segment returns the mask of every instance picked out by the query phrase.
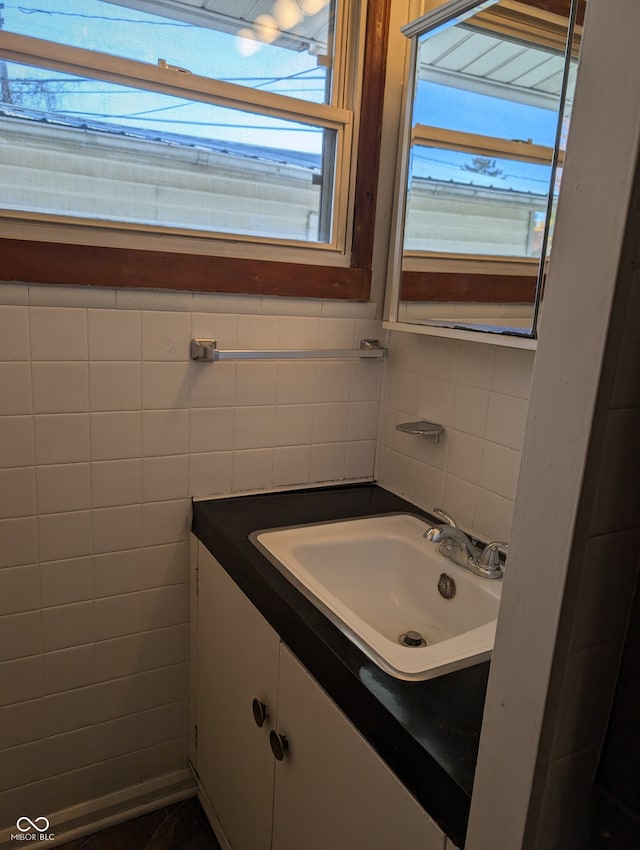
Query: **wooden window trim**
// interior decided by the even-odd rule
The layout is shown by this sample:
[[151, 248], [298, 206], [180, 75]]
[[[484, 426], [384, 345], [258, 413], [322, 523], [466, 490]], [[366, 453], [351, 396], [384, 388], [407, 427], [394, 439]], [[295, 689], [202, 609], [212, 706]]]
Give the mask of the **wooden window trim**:
[[382, 128], [382, 116], [390, 10], [389, 0], [367, 0], [364, 63], [354, 200], [354, 218], [350, 268], [341, 268], [319, 265], [119, 248], [63, 244], [52, 242], [0, 238], [0, 280], [25, 283], [144, 288], [367, 301], [370, 295], [373, 241]]

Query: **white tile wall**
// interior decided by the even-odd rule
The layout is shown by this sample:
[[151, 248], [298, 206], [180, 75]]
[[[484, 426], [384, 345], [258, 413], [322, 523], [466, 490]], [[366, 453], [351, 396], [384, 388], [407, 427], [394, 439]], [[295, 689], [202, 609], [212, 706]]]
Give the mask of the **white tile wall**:
[[[484, 539], [509, 541], [533, 362], [532, 351], [404, 333], [392, 333], [383, 393], [376, 470], [378, 481], [423, 508], [444, 507], [463, 527]], [[420, 419], [443, 424], [446, 432], [438, 445], [394, 430], [396, 425]], [[356, 406], [351, 405], [352, 418]]]
[[0, 828], [11, 825], [24, 809], [48, 813], [183, 767], [186, 763], [187, 541], [191, 496], [372, 476], [382, 369], [380, 362], [192, 364], [187, 353], [191, 336], [216, 337], [221, 347], [355, 347], [360, 337], [381, 336], [372, 305], [344, 304], [168, 292], [0, 285], [0, 707], [0, 774], [6, 787], [0, 803]]

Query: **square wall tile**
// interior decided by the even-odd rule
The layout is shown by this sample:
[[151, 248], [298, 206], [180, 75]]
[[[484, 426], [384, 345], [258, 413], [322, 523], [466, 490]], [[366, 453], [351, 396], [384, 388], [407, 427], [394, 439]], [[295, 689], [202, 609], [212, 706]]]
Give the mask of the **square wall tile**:
[[356, 324], [354, 320], [349, 318], [339, 318], [327, 317], [323, 315], [318, 324], [318, 347], [322, 349], [326, 348], [347, 349], [356, 347]]
[[374, 440], [366, 440], [364, 441], [352, 441], [348, 442], [346, 447], [345, 478], [368, 478], [373, 477], [375, 460], [376, 444]]
[[97, 554], [122, 550], [135, 549], [141, 545], [142, 523], [141, 505], [130, 505], [98, 509], [93, 511], [93, 552]]
[[0, 569], [0, 615], [10, 614], [39, 609], [40, 605], [40, 587], [39, 568], [36, 564]]
[[448, 432], [449, 449], [446, 467], [447, 474], [474, 484], [479, 484], [483, 454], [483, 442], [481, 438], [452, 429]]
[[191, 314], [186, 312], [169, 312], [159, 311], [142, 311], [142, 359], [147, 360], [161, 360], [188, 361], [190, 357], [191, 323]]
[[382, 385], [383, 368], [383, 364], [365, 360], [363, 361], [357, 361], [353, 363], [350, 394], [351, 401], [362, 401], [379, 402]]
[[188, 581], [188, 543], [184, 542], [148, 547], [142, 550], [142, 573], [141, 586], [146, 589], [184, 583]]
[[274, 450], [270, 448], [237, 451], [233, 453], [233, 474], [232, 487], [234, 491], [241, 491], [267, 488], [273, 485], [273, 460]]
[[441, 507], [451, 514], [464, 529], [471, 529], [474, 525], [474, 519], [478, 497], [478, 487], [467, 480], [447, 474], [445, 478], [441, 505], [434, 504], [433, 507]]
[[38, 539], [37, 522], [35, 517], [20, 518], [0, 520], [0, 568], [5, 567], [32, 564], [38, 562]]
[[42, 611], [43, 650], [47, 652], [77, 645], [92, 644], [94, 640], [94, 619], [93, 602], [88, 601], [47, 608]]
[[489, 398], [489, 392], [485, 389], [457, 384], [455, 388], [452, 420], [451, 424], [456, 430], [480, 437], [484, 437]]
[[142, 431], [141, 414], [137, 412], [105, 412], [90, 414], [91, 436], [91, 460], [108, 460], [140, 457], [142, 448]]
[[33, 420], [31, 416], [2, 416], [0, 420], [0, 468], [30, 466], [34, 464], [35, 458]]
[[[0, 792], [32, 783], [42, 778], [46, 773], [43, 756], [44, 743], [40, 740], [6, 750], [0, 751]], [[16, 819], [12, 819], [14, 824]]]
[[140, 503], [142, 494], [142, 461], [136, 457], [132, 459], [99, 461], [91, 463], [91, 490], [92, 504], [94, 508], [101, 508], [122, 506]]
[[141, 319], [140, 312], [136, 310], [98, 309], [88, 309], [88, 330], [89, 356], [91, 360], [103, 360], [107, 361], [120, 360], [138, 361], [141, 356]]
[[10, 469], [0, 469], [0, 519], [4, 519], [35, 515], [35, 473], [33, 467], [19, 467]]
[[66, 363], [45, 362], [32, 364], [33, 405], [34, 413], [81, 413], [89, 410], [88, 363]]
[[445, 476], [441, 470], [424, 463], [416, 463], [412, 500], [425, 509], [430, 510], [434, 507], [442, 505]]
[[278, 363], [260, 363], [249, 362], [237, 364], [236, 405], [267, 405], [275, 403], [277, 394]]
[[233, 452], [213, 452], [211, 453], [191, 454], [189, 461], [189, 487], [191, 496], [205, 496], [230, 492], [232, 488], [233, 466]]
[[496, 347], [496, 353], [492, 385], [492, 389], [497, 392], [522, 398], [528, 399], [529, 395], [535, 352], [530, 350], [511, 348]]
[[48, 466], [40, 466], [36, 468], [38, 513], [42, 514], [51, 513], [58, 513], [85, 510], [91, 508], [91, 486], [90, 465], [86, 463], [72, 463]]
[[464, 341], [460, 343], [458, 366], [457, 381], [463, 384], [487, 389], [491, 389], [496, 351], [496, 347], [492, 345]]
[[141, 630], [142, 614], [142, 598], [140, 592], [105, 597], [96, 600], [94, 604], [95, 616], [95, 636], [97, 641], [106, 640], [132, 634], [136, 634]]
[[329, 444], [313, 444], [311, 452], [311, 480], [315, 482], [338, 480], [342, 480], [345, 474], [346, 458], [346, 445], [343, 441]]
[[281, 486], [308, 483], [310, 479], [311, 447], [306, 445], [276, 448], [274, 452], [273, 481], [275, 486]]
[[237, 349], [237, 316], [232, 314], [209, 312], [199, 313], [195, 311], [192, 315], [191, 338], [215, 339], [219, 349]]
[[0, 749], [4, 749], [33, 741], [43, 737], [45, 704], [45, 699], [35, 699], [26, 702], [22, 702], [0, 708]]
[[475, 515], [472, 528], [478, 536], [495, 541], [509, 542], [510, 538], [514, 506], [514, 501], [479, 488]]
[[2, 389], [0, 396], [0, 415], [11, 415], [30, 414], [32, 410], [31, 367], [27, 362], [0, 363], [0, 385]]
[[107, 640], [99, 641], [95, 646], [96, 682], [103, 682], [138, 673], [142, 670], [141, 655], [142, 635], [138, 633]]
[[[188, 407], [190, 402], [190, 381], [191, 363], [178, 363], [147, 362], [142, 365], [142, 405], [144, 409], [171, 409]], [[212, 364], [214, 369], [216, 364]]]
[[187, 498], [189, 494], [189, 456], [187, 454], [145, 458], [142, 462], [142, 498], [144, 502], [183, 499]]
[[26, 307], [20, 306], [2, 306], [0, 308], [0, 360], [4, 361], [9, 360], [27, 361], [30, 357], [28, 311]]
[[312, 439], [313, 417], [314, 407], [309, 404], [283, 405], [279, 404], [275, 409], [276, 413], [275, 430], [275, 446], [290, 446], [310, 444]]
[[280, 327], [279, 318], [275, 316], [249, 315], [243, 313], [237, 316], [237, 344], [239, 349], [277, 349], [279, 345], [279, 335]]
[[316, 370], [315, 402], [347, 402], [350, 397], [352, 372], [352, 364], [349, 360], [345, 362], [318, 362]]
[[234, 433], [234, 449], [240, 449], [264, 448], [274, 446], [275, 440], [276, 407], [272, 406], [261, 406], [259, 407], [240, 407], [235, 410]]
[[40, 558], [44, 561], [53, 561], [78, 557], [91, 554], [91, 511], [78, 511], [74, 512], [43, 515], [38, 517], [38, 530]]
[[223, 408], [192, 408], [190, 420], [190, 453], [227, 451], [233, 449], [234, 437], [234, 409], [230, 407]]
[[95, 555], [93, 559], [93, 572], [94, 594], [96, 599], [103, 597], [122, 594], [128, 594], [138, 590], [142, 587], [143, 550], [134, 549]]
[[138, 410], [142, 407], [141, 373], [141, 366], [140, 362], [123, 361], [121, 362], [91, 362], [89, 368], [89, 387], [90, 409], [96, 411]]
[[519, 473], [520, 461], [520, 452], [485, 441], [483, 449], [482, 466], [479, 483], [481, 487], [511, 500], [515, 499]]
[[378, 432], [379, 406], [376, 402], [356, 402], [349, 405], [349, 415], [347, 437], [348, 441], [375, 440]]
[[486, 440], [520, 451], [523, 444], [528, 408], [528, 400], [517, 397], [491, 392], [489, 399], [485, 434]]
[[150, 546], [178, 542], [188, 539], [190, 516], [190, 502], [187, 498], [181, 500], [147, 503], [142, 505], [142, 546]]
[[87, 332], [87, 310], [78, 308], [52, 307], [30, 307], [31, 355], [33, 360], [86, 360], [88, 355]]
[[277, 384], [276, 399], [279, 404], [298, 404], [313, 403], [315, 396], [316, 364], [311, 362], [283, 362], [277, 363]]
[[312, 438], [314, 443], [344, 442], [347, 438], [349, 415], [349, 404], [318, 404], [314, 406]]
[[235, 404], [236, 388], [236, 363], [231, 362], [211, 363], [192, 362], [190, 376], [190, 388], [191, 404], [194, 408], [217, 407], [231, 406]]
[[165, 741], [170, 741], [186, 734], [186, 710], [184, 701], [179, 701], [144, 712], [141, 717], [142, 746], [147, 747]]
[[43, 607], [62, 605], [68, 603], [90, 600], [93, 596], [93, 584], [92, 561], [91, 557], [82, 557], [50, 562], [43, 562], [40, 566], [41, 598]]
[[2, 684], [0, 691], [0, 706], [18, 703], [40, 697], [44, 694], [44, 684], [42, 655], [36, 655], [21, 659], [0, 663], [0, 680]]
[[142, 633], [140, 637], [140, 661], [141, 669], [146, 670], [179, 663], [185, 660], [187, 656], [187, 646], [188, 630], [186, 625], [174, 625], [164, 628], [151, 630]]
[[42, 657], [43, 665], [45, 693], [52, 694], [92, 684], [96, 679], [96, 670], [100, 669], [97, 664], [93, 645], [89, 644], [45, 653]]
[[176, 585], [146, 590], [142, 595], [142, 630], [155, 629], [178, 624], [186, 623], [188, 619], [188, 585], [185, 583]]
[[36, 463], [44, 465], [51, 464], [61, 464], [88, 461], [90, 456], [90, 422], [88, 414], [60, 414], [56, 415], [43, 415], [34, 417], [35, 455]]
[[138, 703], [141, 708], [158, 706], [184, 699], [187, 687], [188, 670], [186, 664], [179, 663], [173, 665], [150, 670], [141, 674], [138, 680]]
[[27, 656], [35, 655], [42, 652], [42, 638], [41, 619], [39, 610], [17, 614], [7, 615], [0, 617], [0, 662], [11, 661]]
[[154, 456], [176, 454], [186, 454], [189, 450], [189, 422], [190, 418], [188, 410], [164, 410], [160, 411], [144, 411], [142, 417], [142, 450], [144, 456]]
[[309, 349], [317, 347], [318, 329], [318, 319], [311, 317], [289, 316], [279, 316], [279, 328], [278, 347], [285, 349]]

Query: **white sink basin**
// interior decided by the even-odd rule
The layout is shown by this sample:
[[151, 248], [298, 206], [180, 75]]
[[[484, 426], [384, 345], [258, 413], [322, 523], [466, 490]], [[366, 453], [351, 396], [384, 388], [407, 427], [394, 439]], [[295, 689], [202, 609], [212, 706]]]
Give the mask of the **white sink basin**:
[[[493, 646], [502, 582], [479, 578], [438, 553], [436, 545], [422, 538], [429, 524], [414, 515], [397, 514], [255, 532], [250, 539], [288, 579], [383, 670], [401, 679], [424, 680], [489, 659]], [[437, 587], [443, 574], [453, 580], [456, 590], [452, 598], [444, 598]], [[422, 646], [406, 646], [401, 641], [406, 632], [418, 632], [427, 643]]]

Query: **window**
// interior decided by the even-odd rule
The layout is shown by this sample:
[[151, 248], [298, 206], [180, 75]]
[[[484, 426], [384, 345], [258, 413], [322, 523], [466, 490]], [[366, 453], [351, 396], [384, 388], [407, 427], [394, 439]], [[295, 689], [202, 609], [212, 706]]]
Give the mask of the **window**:
[[[218, 266], [201, 266], [192, 288], [210, 289], [213, 268], [240, 271], [232, 259], [288, 260], [300, 282], [296, 263], [308, 266], [309, 295], [367, 297], [372, 231], [363, 232], [355, 219], [369, 221], [375, 204], [379, 142], [375, 135], [358, 140], [358, 103], [362, 95], [364, 128], [380, 125], [387, 13], [383, 0], [267, 0], [194, 0], [17, 0], [5, 3], [0, 31], [0, 209], [19, 240], [4, 242], [9, 278], [35, 280], [20, 252], [23, 232], [30, 239], [51, 238], [49, 257], [59, 241], [83, 245], [130, 247], [138, 243], [145, 248], [221, 258]], [[375, 65], [365, 76], [362, 71], [363, 36], [360, 21], [367, 5], [371, 26], [365, 46]], [[246, 291], [239, 280], [231, 280], [230, 291]], [[354, 141], [367, 153], [361, 166]], [[374, 87], [374, 97], [360, 90]], [[265, 276], [278, 277], [274, 268]]]

